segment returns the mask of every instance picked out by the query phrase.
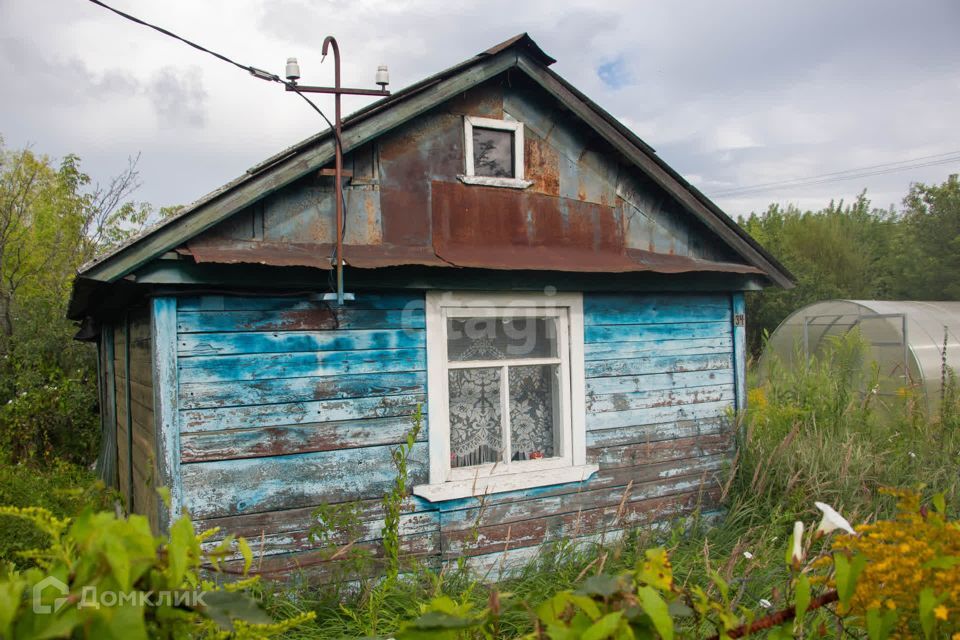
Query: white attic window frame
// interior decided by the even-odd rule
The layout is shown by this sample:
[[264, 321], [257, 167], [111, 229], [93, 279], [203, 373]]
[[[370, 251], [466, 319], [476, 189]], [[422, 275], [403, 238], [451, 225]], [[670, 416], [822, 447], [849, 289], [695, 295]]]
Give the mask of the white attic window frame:
[[[470, 116], [464, 116], [465, 174], [458, 175], [458, 179], [466, 184], [523, 189], [531, 186], [533, 182], [525, 179], [524, 166], [524, 123], [513, 120], [503, 120]], [[475, 176], [473, 136], [473, 127], [513, 132], [513, 147], [514, 177]]]
[[[479, 293], [427, 291], [425, 305], [427, 340], [429, 483], [415, 486], [412, 493], [431, 501], [442, 501], [545, 486], [585, 481], [600, 468], [596, 464], [588, 464], [586, 457], [584, 330], [582, 293], [560, 293], [552, 295], [533, 293]], [[452, 468], [450, 456], [450, 429], [448, 374], [451, 369], [494, 366], [505, 367], [535, 363], [529, 359], [517, 361], [501, 360], [481, 365], [469, 361], [451, 362], [448, 358], [447, 319], [463, 317], [510, 317], [525, 314], [542, 315], [555, 318], [560, 326], [557, 358], [546, 358], [561, 365], [561, 428], [557, 444], [559, 451], [556, 457], [532, 460], [503, 462]]]

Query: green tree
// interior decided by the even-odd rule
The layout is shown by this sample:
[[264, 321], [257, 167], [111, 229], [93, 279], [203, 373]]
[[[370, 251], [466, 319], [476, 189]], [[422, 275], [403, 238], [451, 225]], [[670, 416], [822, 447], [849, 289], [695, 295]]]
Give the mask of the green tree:
[[31, 149], [6, 150], [0, 137], [0, 447], [16, 461], [39, 454], [59, 455], [78, 462], [89, 463], [96, 445], [97, 405], [93, 350], [71, 339], [77, 329], [64, 316], [76, 268], [104, 249], [139, 231], [150, 217], [151, 207], [128, 200], [139, 184], [135, 158], [122, 173], [102, 186], [81, 170], [80, 159], [71, 153], [56, 164], [47, 156], [35, 154]]
[[773, 331], [784, 318], [795, 310], [814, 301], [833, 298], [872, 298], [889, 296], [895, 284], [895, 273], [889, 256], [896, 241], [897, 216], [891, 211], [872, 208], [864, 192], [850, 205], [832, 202], [824, 209], [817, 211], [802, 211], [793, 206], [782, 208], [774, 203], [762, 214], [752, 214], [745, 220], [740, 221], [747, 231], [784, 263], [796, 277], [796, 287], [790, 290], [772, 289], [748, 295], [748, 340], [751, 351], [756, 355], [762, 347], [763, 331]]
[[896, 255], [899, 278], [896, 284], [898, 295], [913, 299], [940, 300], [960, 300], [960, 210], [960, 180], [955, 173], [940, 185], [913, 184], [904, 201], [904, 211], [898, 239]]

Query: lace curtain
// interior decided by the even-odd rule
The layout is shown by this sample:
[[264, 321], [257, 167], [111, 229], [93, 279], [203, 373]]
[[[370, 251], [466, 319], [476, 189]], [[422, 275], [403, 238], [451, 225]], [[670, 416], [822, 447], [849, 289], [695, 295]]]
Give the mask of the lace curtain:
[[[449, 371], [451, 447], [451, 468], [498, 462], [502, 460], [503, 442], [500, 389], [501, 368], [479, 368], [475, 369], [457, 369]], [[554, 453], [554, 379], [556, 365], [508, 366], [511, 451], [511, 460], [516, 461], [552, 457]]]

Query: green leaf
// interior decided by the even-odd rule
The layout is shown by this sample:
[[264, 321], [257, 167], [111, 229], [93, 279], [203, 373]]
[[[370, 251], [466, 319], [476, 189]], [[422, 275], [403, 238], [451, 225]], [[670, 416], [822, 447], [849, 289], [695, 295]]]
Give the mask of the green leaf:
[[621, 623], [623, 616], [623, 611], [616, 611], [605, 615], [591, 625], [581, 636], [582, 640], [601, 640], [612, 637], [616, 632]]
[[649, 586], [639, 587], [637, 592], [641, 605], [645, 611], [650, 617], [659, 635], [665, 640], [672, 640], [674, 633], [673, 619], [670, 615], [667, 604], [659, 593]]
[[939, 556], [930, 560], [922, 565], [924, 569], [941, 569], [943, 570], [950, 569], [960, 564], [960, 557], [954, 556]]
[[681, 598], [677, 598], [669, 603], [668, 608], [670, 615], [674, 618], [686, 618], [694, 616], [694, 612]]
[[918, 615], [925, 638], [930, 638], [935, 625], [934, 609], [939, 603], [933, 589], [928, 587], [923, 589], [919, 594], [918, 609]]
[[590, 596], [599, 596], [605, 598], [609, 598], [621, 591], [625, 585], [621, 578], [602, 574], [591, 576], [585, 580], [575, 593]]
[[834, 560], [835, 580], [840, 603], [845, 606], [849, 605], [855, 591], [858, 578], [866, 564], [866, 557], [860, 554], [855, 555], [852, 560], [842, 553], [834, 553]]
[[937, 512], [942, 515], [946, 515], [946, 501], [943, 493], [936, 493], [932, 498], [932, 503]]
[[189, 554], [194, 538], [193, 527], [188, 519], [182, 518], [173, 523], [170, 528], [170, 541], [167, 546], [167, 553], [171, 585], [175, 588], [179, 587], [183, 581], [187, 570]]
[[415, 620], [408, 624], [408, 628], [423, 630], [434, 630], [467, 629], [476, 626], [478, 621], [441, 611], [428, 611]]
[[213, 591], [204, 593], [202, 599], [205, 606], [200, 611], [215, 622], [224, 630], [233, 630], [232, 620], [238, 619], [254, 624], [270, 624], [272, 620], [257, 604], [252, 598], [240, 592]]
[[874, 608], [867, 610], [866, 616], [867, 630], [868, 636], [870, 640], [886, 640], [890, 635], [896, 623], [897, 615], [895, 610], [883, 610]]
[[795, 596], [795, 619], [800, 623], [803, 617], [806, 613], [810, 603], [811, 597], [811, 593], [809, 580], [806, 574], [800, 573], [797, 578]]
[[253, 560], [253, 554], [250, 547], [245, 538], [238, 536], [237, 541], [239, 550], [244, 560], [243, 571], [243, 575], [246, 576], [251, 568]]
[[641, 564], [637, 576], [638, 580], [656, 588], [662, 592], [670, 590], [672, 583], [672, 572], [666, 550], [662, 548], [645, 550], [645, 560]]
[[21, 595], [26, 585], [26, 582], [16, 577], [11, 577], [0, 583], [0, 637], [5, 638], [12, 638], [11, 627], [21, 603]]
[[117, 539], [111, 536], [105, 540], [104, 549], [105, 558], [111, 569], [121, 591], [130, 591], [131, 587], [130, 566], [129, 554], [125, 546]]
[[726, 581], [722, 578], [718, 572], [714, 570], [710, 570], [710, 575], [711, 579], [718, 589], [720, 591], [721, 597], [724, 603], [729, 603], [729, 587]]

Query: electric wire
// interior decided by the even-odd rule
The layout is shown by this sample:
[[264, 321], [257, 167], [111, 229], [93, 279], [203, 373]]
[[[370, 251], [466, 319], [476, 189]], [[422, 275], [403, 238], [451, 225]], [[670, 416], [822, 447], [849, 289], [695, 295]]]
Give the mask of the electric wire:
[[[332, 133], [337, 148], [342, 157], [343, 149], [341, 137], [335, 126], [318, 106], [299, 89], [295, 82], [288, 81], [275, 74], [253, 66], [240, 63], [225, 55], [212, 50], [164, 28], [146, 21], [109, 5], [99, 0], [88, 0], [92, 3], [113, 13], [139, 25], [144, 26], [181, 42], [191, 47], [247, 72], [254, 77], [264, 80], [281, 84], [304, 100], [326, 123]], [[345, 213], [347, 204], [342, 183], [336, 187]], [[341, 228], [340, 241], [344, 240], [346, 225], [346, 215], [344, 215], [344, 223]], [[337, 257], [335, 252], [330, 261], [335, 264]]]
[[838, 171], [781, 181], [775, 181], [717, 191], [711, 194], [712, 197], [723, 197], [761, 192], [779, 188], [800, 187], [828, 183], [892, 173], [918, 168], [948, 164], [956, 162], [960, 163], [960, 150], [943, 153], [923, 156], [905, 160]]

